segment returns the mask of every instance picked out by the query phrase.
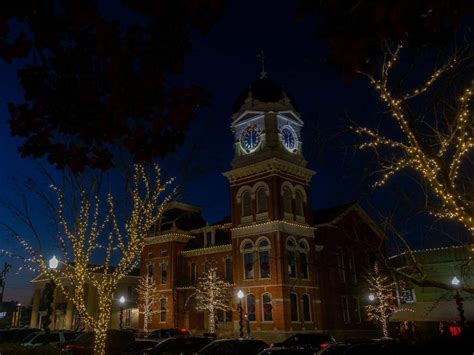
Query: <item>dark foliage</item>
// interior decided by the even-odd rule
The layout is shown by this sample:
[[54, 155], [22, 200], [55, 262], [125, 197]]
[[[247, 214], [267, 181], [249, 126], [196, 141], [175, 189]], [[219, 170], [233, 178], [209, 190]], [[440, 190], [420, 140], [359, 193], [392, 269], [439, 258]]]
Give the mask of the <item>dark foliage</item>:
[[357, 71], [369, 72], [373, 70], [377, 58], [387, 49], [387, 45], [403, 40], [406, 45], [415, 47], [434, 46], [442, 46], [453, 40], [453, 34], [456, 28], [468, 14], [472, 14], [474, 3], [468, 0], [320, 0], [300, 0], [299, 16], [304, 17], [315, 14], [321, 15], [322, 21], [318, 29], [318, 35], [327, 40], [330, 48], [329, 60], [347, 81], [354, 80]]
[[182, 72], [184, 58], [191, 48], [191, 33], [196, 32], [204, 33], [220, 18], [224, 8], [224, 0], [155, 0], [111, 2], [105, 9], [99, 7], [105, 4], [98, 0], [5, 0], [0, 3], [0, 57], [9, 63], [20, 58], [17, 74], [24, 91], [25, 101], [20, 103], [9, 103], [11, 135], [25, 138], [19, 149], [23, 157], [46, 158], [58, 168], [68, 167], [77, 172], [89, 167], [106, 170], [113, 165], [114, 156], [123, 148], [132, 154], [136, 163], [164, 156], [182, 142], [190, 122], [195, 116], [197, 107], [208, 103], [208, 96], [205, 90], [195, 85], [174, 85], [172, 77]]

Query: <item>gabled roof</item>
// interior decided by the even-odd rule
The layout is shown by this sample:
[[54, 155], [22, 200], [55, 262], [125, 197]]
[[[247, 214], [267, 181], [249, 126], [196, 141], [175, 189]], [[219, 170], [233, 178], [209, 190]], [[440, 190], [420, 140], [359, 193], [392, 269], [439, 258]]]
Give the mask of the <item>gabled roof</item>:
[[358, 204], [355, 202], [350, 202], [344, 204], [338, 205], [328, 208], [313, 210], [313, 224], [316, 225], [324, 224], [328, 224], [332, 222], [346, 212]]

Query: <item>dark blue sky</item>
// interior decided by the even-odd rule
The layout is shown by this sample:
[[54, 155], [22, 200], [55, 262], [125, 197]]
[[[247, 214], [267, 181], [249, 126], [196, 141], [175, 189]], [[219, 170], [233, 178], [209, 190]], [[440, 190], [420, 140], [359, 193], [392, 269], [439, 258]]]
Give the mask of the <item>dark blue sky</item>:
[[[187, 57], [184, 73], [179, 80], [196, 83], [207, 89], [212, 94], [212, 106], [202, 110], [193, 124], [186, 142], [178, 153], [169, 157], [164, 165], [169, 174], [177, 175], [181, 187], [181, 201], [201, 206], [205, 217], [211, 224], [229, 214], [230, 206], [228, 183], [221, 173], [230, 168], [229, 164], [233, 156], [233, 138], [229, 129], [233, 104], [239, 93], [258, 77], [260, 69], [256, 54], [264, 49], [267, 59], [266, 69], [270, 78], [283, 85], [297, 103], [303, 120], [307, 123], [303, 134], [304, 151], [310, 167], [318, 172], [312, 182], [312, 201], [315, 208], [327, 207], [354, 200], [369, 201], [383, 210], [390, 210], [394, 191], [390, 187], [374, 192], [365, 178], [366, 170], [371, 171], [369, 154], [354, 151], [350, 134], [346, 132], [348, 119], [363, 123], [373, 124], [382, 116], [374, 114], [380, 111], [375, 95], [365, 80], [359, 79], [349, 85], [343, 82], [333, 68], [325, 64], [326, 43], [316, 38], [314, 18], [303, 22], [296, 22], [294, 1], [246, 1], [230, 1], [226, 14], [207, 36], [195, 38], [191, 55]], [[22, 160], [17, 152], [17, 140], [10, 137], [7, 125], [8, 114], [5, 102], [18, 100], [23, 95], [12, 67], [0, 61], [0, 195], [15, 199], [10, 183], [12, 178], [25, 179], [30, 176], [37, 176], [32, 160]], [[7, 279], [6, 300], [19, 298], [25, 302], [29, 295], [27, 281], [31, 274], [24, 273], [18, 276], [11, 273]], [[0, 244], [12, 249], [17, 249], [13, 243], [2, 240]], [[0, 219], [8, 217], [0, 210]]]

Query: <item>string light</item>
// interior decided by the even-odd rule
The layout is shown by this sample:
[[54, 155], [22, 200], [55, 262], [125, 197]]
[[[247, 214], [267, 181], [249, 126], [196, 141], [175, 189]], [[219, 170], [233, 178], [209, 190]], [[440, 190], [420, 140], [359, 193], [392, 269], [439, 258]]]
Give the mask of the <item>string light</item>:
[[144, 275], [139, 281], [137, 289], [138, 293], [138, 302], [139, 314], [143, 314], [144, 318], [143, 329], [144, 333], [148, 332], [148, 325], [152, 323], [152, 318], [154, 314], [160, 313], [160, 310], [156, 309], [155, 305], [159, 302], [159, 291], [156, 286], [154, 279], [148, 275]]
[[[103, 204], [98, 194], [90, 193], [94, 196], [89, 197], [84, 189], [79, 190], [78, 207], [77, 212], [69, 221], [66, 214], [65, 192], [54, 185], [50, 186], [57, 196], [57, 214], [61, 229], [58, 239], [63, 249], [64, 258], [60, 260], [62, 267], [52, 270], [43, 255], [35, 250], [18, 233], [13, 233], [30, 258], [19, 257], [30, 270], [37, 271], [54, 282], [65, 297], [73, 303], [80, 317], [88, 327], [94, 331], [94, 355], [105, 355], [106, 333], [110, 323], [113, 295], [121, 279], [131, 273], [139, 263], [141, 253], [145, 244], [145, 238], [152, 227], [157, 223], [173, 193], [163, 198], [163, 194], [174, 181], [171, 179], [163, 183], [160, 178], [160, 169], [158, 165], [154, 165], [153, 180], [151, 184], [143, 165], [135, 165], [133, 177], [129, 187], [131, 202], [131, 210], [127, 218], [117, 218], [115, 211], [115, 200], [109, 192]], [[98, 304], [95, 314], [91, 314], [87, 308], [86, 287], [88, 283], [97, 290]], [[98, 250], [105, 252], [103, 265], [91, 266], [92, 254]], [[120, 253], [120, 259], [115, 267], [111, 266], [111, 256]], [[107, 242], [102, 245], [98, 239], [105, 234]], [[119, 221], [124, 221], [123, 225], [119, 226]]]
[[217, 275], [217, 268], [212, 267], [200, 277], [196, 289], [196, 305], [195, 307], [197, 311], [208, 311], [209, 329], [209, 333], [215, 333], [215, 314], [217, 310], [226, 311], [232, 309], [229, 305], [230, 301], [230, 291], [232, 286], [231, 284], [220, 279]]
[[367, 281], [369, 288], [369, 299], [371, 303], [365, 306], [369, 319], [379, 323], [382, 327], [383, 335], [386, 339], [388, 336], [388, 320], [392, 314], [402, 311], [415, 312], [411, 309], [399, 308], [396, 307], [396, 299], [394, 296], [394, 283], [389, 280], [388, 276], [381, 274], [376, 262], [374, 268], [374, 272], [368, 275]]
[[386, 62], [382, 67], [380, 80], [372, 75], [366, 74], [382, 100], [388, 107], [392, 116], [403, 134], [406, 142], [397, 141], [385, 137], [376, 132], [365, 127], [352, 127], [355, 133], [369, 140], [359, 145], [359, 149], [386, 147], [394, 149], [400, 156], [387, 165], [383, 167], [381, 179], [374, 184], [374, 186], [382, 186], [394, 175], [402, 169], [410, 168], [420, 174], [424, 181], [426, 181], [441, 204], [439, 209], [431, 213], [437, 216], [458, 221], [474, 234], [474, 222], [472, 214], [472, 207], [462, 192], [462, 184], [458, 180], [459, 169], [463, 161], [474, 148], [474, 139], [472, 135], [469, 106], [474, 93], [474, 82], [464, 91], [459, 99], [460, 107], [453, 121], [454, 127], [449, 134], [438, 133], [438, 140], [434, 146], [436, 150], [434, 153], [420, 140], [406, 116], [407, 102], [411, 99], [426, 92], [445, 72], [453, 68], [457, 61], [455, 57], [433, 73], [427, 81], [420, 87], [407, 94], [402, 94], [395, 97], [387, 86], [390, 70], [396, 63], [403, 45], [399, 44], [393, 55]]

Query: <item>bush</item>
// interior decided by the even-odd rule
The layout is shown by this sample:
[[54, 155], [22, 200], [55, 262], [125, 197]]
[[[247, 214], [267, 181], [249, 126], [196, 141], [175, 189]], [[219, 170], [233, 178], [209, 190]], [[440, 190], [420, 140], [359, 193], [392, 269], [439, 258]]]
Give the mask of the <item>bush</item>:
[[25, 347], [18, 344], [11, 344], [5, 343], [7, 344], [0, 344], [0, 355], [58, 355], [62, 353], [57, 347], [50, 345], [44, 345], [36, 347]]

